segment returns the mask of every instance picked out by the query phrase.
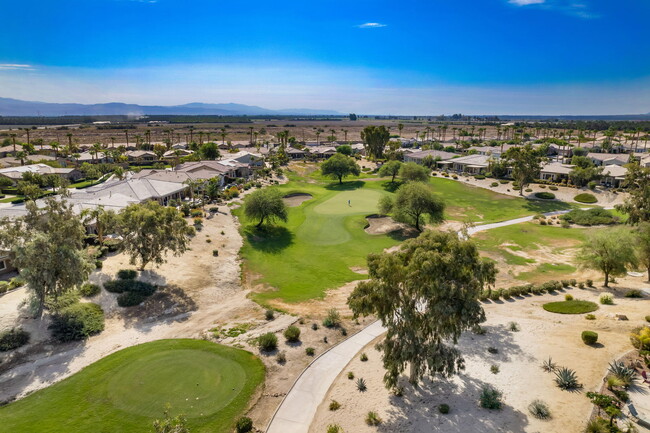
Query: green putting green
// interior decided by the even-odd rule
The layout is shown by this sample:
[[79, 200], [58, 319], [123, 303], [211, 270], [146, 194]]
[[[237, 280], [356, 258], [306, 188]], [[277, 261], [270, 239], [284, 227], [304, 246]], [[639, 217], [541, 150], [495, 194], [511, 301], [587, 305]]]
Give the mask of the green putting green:
[[0, 432], [116, 432], [141, 432], [150, 430], [153, 419], [161, 417], [166, 404], [170, 404], [172, 414], [184, 413], [193, 432], [229, 431], [234, 421], [245, 409], [252, 394], [264, 377], [264, 368], [260, 360], [248, 352], [199, 340], [161, 340], [121, 350], [89, 366], [65, 380], [0, 409]]

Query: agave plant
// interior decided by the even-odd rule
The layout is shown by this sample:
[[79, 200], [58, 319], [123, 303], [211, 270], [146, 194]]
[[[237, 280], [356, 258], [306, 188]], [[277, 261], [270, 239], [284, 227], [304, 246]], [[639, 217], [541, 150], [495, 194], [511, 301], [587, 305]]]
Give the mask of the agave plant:
[[609, 372], [622, 382], [622, 386], [627, 387], [633, 384], [637, 381], [636, 371], [632, 368], [627, 366], [622, 362], [614, 362], [609, 364]]
[[553, 362], [551, 357], [548, 358], [550, 359], [543, 361], [541, 368], [546, 372], [553, 372], [557, 369], [557, 365]]
[[360, 392], [364, 392], [367, 390], [367, 386], [365, 381], [363, 378], [359, 378], [356, 382], [356, 386], [357, 388]]
[[582, 387], [578, 381], [576, 372], [574, 370], [564, 367], [563, 367], [556, 370], [555, 373], [556, 376], [555, 381], [558, 387], [564, 390], [572, 390], [577, 389]]

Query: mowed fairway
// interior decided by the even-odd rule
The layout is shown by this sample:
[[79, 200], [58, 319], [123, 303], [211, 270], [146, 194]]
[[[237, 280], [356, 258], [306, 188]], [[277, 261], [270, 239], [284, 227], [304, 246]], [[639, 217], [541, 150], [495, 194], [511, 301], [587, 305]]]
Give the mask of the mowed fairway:
[[150, 431], [153, 419], [161, 417], [166, 404], [170, 403], [172, 415], [181, 413], [185, 415], [193, 432], [229, 431], [236, 418], [245, 409], [252, 394], [264, 377], [264, 368], [260, 360], [248, 352], [199, 340], [161, 340], [125, 349], [100, 360], [67, 379], [16, 402], [0, 408], [0, 432], [137, 432]]
[[276, 187], [285, 194], [300, 192], [312, 194], [313, 198], [296, 207], [289, 208], [289, 220], [274, 227], [258, 230], [246, 220], [241, 211], [235, 213], [242, 219], [245, 242], [242, 252], [247, 261], [247, 269], [257, 278], [256, 283], [263, 283], [278, 290], [257, 293], [253, 296], [262, 303], [268, 300], [278, 298], [286, 302], [297, 302], [322, 297], [327, 289], [336, 288], [348, 282], [365, 278], [362, 274], [352, 271], [350, 267], [366, 267], [366, 256], [372, 252], [379, 252], [398, 243], [400, 239], [386, 235], [370, 235], [363, 230], [367, 223], [366, 216], [377, 213], [377, 204], [381, 196], [389, 193], [383, 190], [379, 182], [348, 181], [341, 185], [336, 184], [324, 185], [296, 182]]

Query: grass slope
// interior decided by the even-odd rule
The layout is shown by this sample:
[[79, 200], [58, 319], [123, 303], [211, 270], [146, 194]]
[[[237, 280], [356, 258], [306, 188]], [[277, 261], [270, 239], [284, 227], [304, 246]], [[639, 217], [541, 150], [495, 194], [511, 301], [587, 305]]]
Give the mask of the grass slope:
[[235, 420], [245, 409], [252, 394], [264, 378], [264, 367], [260, 360], [248, 352], [199, 340], [180, 339], [176, 340], [161, 340], [128, 348], [110, 355], [62, 381], [16, 402], [0, 408], [0, 432], [137, 432], [150, 431], [153, 419], [161, 417], [166, 404], [171, 403], [172, 414], [186, 414], [192, 432], [230, 431]]
[[502, 194], [486, 189], [467, 185], [460, 182], [433, 176], [430, 181], [435, 192], [443, 198], [447, 206], [447, 219], [454, 220], [489, 223], [503, 221], [525, 216], [577, 207], [571, 204], [559, 201], [547, 201], [529, 200]]

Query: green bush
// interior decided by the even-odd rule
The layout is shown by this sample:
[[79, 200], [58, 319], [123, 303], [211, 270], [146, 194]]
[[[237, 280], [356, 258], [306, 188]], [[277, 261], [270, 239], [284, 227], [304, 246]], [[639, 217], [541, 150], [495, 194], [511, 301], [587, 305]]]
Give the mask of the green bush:
[[377, 413], [373, 411], [369, 411], [367, 415], [365, 420], [367, 425], [373, 426], [377, 426], [381, 424], [382, 420]]
[[479, 399], [481, 407], [488, 409], [497, 409], [497, 410], [502, 408], [502, 392], [496, 389], [489, 385], [484, 385], [481, 391]]
[[104, 330], [104, 313], [102, 309], [99, 305], [92, 303], [77, 303], [63, 309], [58, 313], [53, 316], [52, 323], [49, 328], [52, 330], [52, 334], [54, 338], [62, 342], [72, 341], [85, 339], [89, 336], [97, 334]]
[[477, 174], [473, 176], [475, 177], [474, 178], [478, 180], [482, 180], [486, 178], [486, 176], [485, 175]]
[[331, 400], [329, 405], [329, 409], [330, 411], [334, 411], [338, 410], [341, 406], [341, 405], [338, 401], [334, 400]]
[[277, 347], [278, 340], [276, 335], [271, 332], [259, 336], [258, 341], [258, 346], [260, 350], [269, 352], [275, 350]]
[[593, 280], [589, 279], [587, 279], [585, 283], [586, 283], [587, 286], [591, 288], [591, 287], [595, 287], [593, 285]]
[[598, 201], [596, 197], [592, 194], [588, 193], [583, 193], [576, 195], [574, 198], [575, 201], [582, 203], [590, 204], [595, 203]]
[[275, 315], [275, 314], [274, 310], [270, 309], [267, 309], [265, 312], [265, 319], [268, 321], [273, 320]]
[[537, 399], [532, 401], [528, 407], [529, 412], [536, 418], [545, 420], [551, 418], [550, 410], [547, 404], [541, 400]]
[[574, 300], [573, 296], [570, 294], [566, 294], [565, 297], [565, 301], [570, 301]]
[[591, 345], [595, 344], [598, 340], [598, 335], [596, 332], [590, 331], [583, 331], [581, 334], [582, 341], [587, 345]]
[[492, 182], [490, 186], [493, 187], [498, 187], [499, 185], [500, 184], [496, 182]]
[[646, 316], [645, 317], [646, 322], [650, 322], [650, 315]]
[[347, 378], [350, 380], [354, 379], [355, 376], [353, 372], [351, 371], [350, 370], [347, 374]]
[[86, 283], [81, 286], [79, 290], [79, 294], [84, 297], [93, 297], [100, 293], [101, 292], [101, 288], [97, 285], [96, 284]]
[[309, 356], [314, 356], [315, 352], [315, 349], [312, 347], [307, 347], [305, 350], [306, 355]]
[[643, 295], [641, 291], [637, 289], [631, 289], [626, 292], [624, 296], [628, 298], [643, 298]]
[[365, 352], [360, 355], [360, 359], [362, 362], [366, 362], [368, 361], [368, 357], [366, 353]]
[[326, 433], [343, 433], [343, 429], [337, 424], [330, 424], [327, 426], [327, 430]]
[[203, 211], [200, 209], [194, 209], [190, 211], [190, 216], [193, 218], [199, 218], [203, 216]]
[[248, 433], [252, 431], [253, 429], [253, 422], [250, 418], [246, 417], [242, 417], [237, 420], [236, 425], [236, 433]]
[[328, 311], [327, 315], [323, 321], [323, 326], [330, 328], [337, 327], [340, 325], [341, 321], [339, 312], [335, 309], [333, 308], [329, 310]]
[[596, 320], [596, 316], [593, 314], [587, 314], [585, 317], [586, 320]]
[[18, 348], [28, 343], [30, 339], [30, 334], [26, 331], [21, 328], [15, 328], [7, 330], [0, 332], [0, 352], [4, 352]]
[[554, 191], [558, 191], [558, 187], [556, 186], [549, 186], [549, 190]]
[[618, 217], [614, 216], [610, 211], [602, 208], [594, 208], [586, 210], [575, 209], [560, 217], [562, 219], [570, 223], [586, 226], [601, 225], [609, 225], [617, 223], [619, 221]]
[[607, 293], [602, 293], [599, 299], [599, 302], [604, 305], [613, 305], [614, 303], [612, 295]]
[[448, 404], [440, 404], [438, 407], [439, 412], [442, 414], [447, 414], [450, 412], [450, 408]]
[[287, 328], [284, 332], [284, 334], [283, 334], [287, 341], [292, 342], [296, 342], [300, 341], [300, 336], [301, 332], [299, 328], [295, 326], [292, 325]]
[[118, 279], [123, 280], [134, 280], [137, 276], [137, 272], [136, 270], [128, 269], [122, 269], [117, 272], [117, 275]]
[[134, 292], [125, 292], [120, 294], [117, 298], [117, 302], [118, 306], [123, 307], [129, 307], [139, 305], [148, 297], [140, 293]]
[[127, 290], [127, 287], [131, 287], [128, 280], [108, 280], [103, 285], [104, 289], [112, 293], [122, 293]]

